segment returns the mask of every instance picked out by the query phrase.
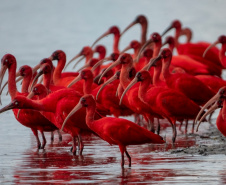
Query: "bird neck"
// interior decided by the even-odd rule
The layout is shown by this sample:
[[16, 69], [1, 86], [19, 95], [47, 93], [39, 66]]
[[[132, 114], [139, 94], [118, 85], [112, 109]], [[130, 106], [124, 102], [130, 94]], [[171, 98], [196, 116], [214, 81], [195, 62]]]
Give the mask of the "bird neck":
[[154, 85], [159, 85], [157, 84], [161, 83], [160, 76], [162, 68], [162, 62], [161, 61], [157, 63], [154, 69], [153, 82]]
[[61, 74], [66, 62], [66, 55], [65, 55], [59, 59], [58, 62], [58, 63], [54, 71], [53, 76], [53, 80], [54, 84], [56, 84], [58, 80], [59, 81], [61, 78]]
[[93, 127], [92, 126], [94, 123], [94, 119], [96, 107], [96, 103], [94, 102], [93, 104], [88, 106], [86, 109], [86, 123], [89, 127]]
[[166, 59], [163, 59], [162, 63], [163, 61], [162, 68], [162, 73], [165, 80], [171, 76], [171, 74], [169, 70], [169, 69], [171, 62], [172, 56]]
[[151, 78], [147, 78], [145, 79], [141, 82], [139, 87], [138, 96], [141, 101], [145, 102], [145, 97], [151, 83]]
[[145, 44], [147, 39], [146, 40], [147, 33], [148, 23], [145, 21], [141, 26], [142, 31], [141, 36], [141, 45], [144, 45]]
[[121, 86], [125, 89], [127, 87], [131, 80], [129, 77], [130, 72], [133, 67], [133, 65], [131, 61], [130, 63], [122, 65], [120, 77], [120, 82]]
[[14, 63], [12, 63], [8, 70], [8, 90], [10, 95], [13, 100], [14, 98], [15, 97], [17, 92], [18, 92], [16, 85], [16, 80], [15, 82], [16, 76], [16, 68], [17, 66], [15, 61]]
[[153, 57], [157, 57], [159, 53], [162, 46], [162, 44], [161, 39], [159, 42], [155, 42], [154, 46]]
[[51, 73], [45, 73], [43, 79], [43, 83], [45, 87], [49, 90], [50, 89], [51, 77]]
[[90, 52], [85, 56], [86, 58], [86, 63], [85, 61], [86, 65], [93, 57], [93, 52], [92, 51]]
[[84, 84], [83, 85], [83, 93], [86, 94], [91, 94], [92, 92], [93, 78], [94, 77], [89, 77], [91, 78], [86, 79]]
[[114, 36], [113, 48], [113, 52], [116, 53], [120, 53], [119, 48], [119, 47], [120, 33], [115, 33]]
[[28, 93], [28, 88], [32, 78], [32, 73], [28, 73], [30, 74], [24, 76], [22, 84], [21, 92], [24, 93]]

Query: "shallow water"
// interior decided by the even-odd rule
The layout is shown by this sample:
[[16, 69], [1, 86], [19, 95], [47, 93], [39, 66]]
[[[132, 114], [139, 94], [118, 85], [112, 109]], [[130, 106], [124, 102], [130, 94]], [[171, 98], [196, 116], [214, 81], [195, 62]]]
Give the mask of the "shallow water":
[[[53, 144], [49, 143], [51, 135], [47, 134], [47, 145], [45, 150], [36, 151], [36, 145], [34, 137], [29, 129], [22, 126], [17, 122], [11, 112], [7, 112], [0, 115], [1, 122], [0, 147], [0, 184], [67, 184], [80, 183], [107, 184], [111, 183], [118, 184], [132, 184], [136, 183], [155, 184], [226, 184], [226, 166], [225, 155], [212, 155], [208, 156], [185, 154], [171, 154], [171, 128], [168, 127], [162, 130], [162, 136], [166, 136], [168, 146], [150, 145], [130, 146], [128, 150], [132, 158], [132, 167], [129, 168], [126, 159], [125, 170], [120, 169], [120, 153], [117, 146], [110, 146], [105, 142], [94, 136], [84, 136], [85, 147], [83, 156], [74, 156], [69, 152], [71, 143], [70, 138], [67, 134], [63, 134], [63, 143], [58, 144], [57, 135]], [[107, 0], [91, 1], [87, 0], [81, 1], [62, 1], [58, 0], [42, 1], [14, 0], [10, 1], [2, 1], [0, 8], [0, 57], [7, 53], [12, 53], [17, 57], [18, 67], [25, 64], [36, 65], [43, 57], [49, 57], [54, 50], [59, 49], [65, 50], [69, 60], [80, 51], [83, 46], [89, 45], [112, 25], [118, 25], [122, 31], [138, 14], [145, 14], [150, 22], [149, 34], [155, 31], [162, 32], [172, 20], [179, 18], [185, 26], [191, 27], [194, 32], [193, 41], [205, 40], [211, 42], [215, 41], [218, 36], [225, 33], [226, 27], [224, 19], [226, 15], [225, 8], [226, 2], [222, 0], [188, 1], [161, 1], [153, 0], [131, 1]], [[220, 141], [202, 139], [198, 137], [179, 134], [175, 148], [180, 148], [199, 145], [200, 144], [213, 145]], [[133, 39], [139, 39], [140, 29], [136, 26], [125, 34], [120, 43], [120, 49], [124, 48]], [[112, 37], [110, 36], [101, 42], [106, 45], [110, 54], [112, 46]], [[9, 104], [10, 100], [9, 96], [3, 95], [2, 99], [3, 105]], [[203, 124], [199, 133], [204, 133], [209, 128], [208, 124]], [[213, 117], [216, 118], [217, 112]]]

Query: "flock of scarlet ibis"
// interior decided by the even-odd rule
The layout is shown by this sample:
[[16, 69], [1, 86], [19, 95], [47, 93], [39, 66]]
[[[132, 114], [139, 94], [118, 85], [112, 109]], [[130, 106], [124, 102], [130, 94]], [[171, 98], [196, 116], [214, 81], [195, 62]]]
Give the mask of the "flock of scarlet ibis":
[[[187, 123], [184, 130], [186, 134], [189, 120], [193, 120], [192, 133], [196, 123], [202, 121], [217, 108], [222, 108], [217, 119], [217, 128], [226, 136], [225, 100], [226, 96], [226, 82], [221, 77], [222, 70], [226, 67], [226, 36], [221, 36], [212, 45], [207, 42], [191, 43], [192, 33], [189, 28], [183, 28], [179, 20], [174, 20], [161, 36], [158, 32], [152, 33], [147, 41], [148, 20], [144, 15], [140, 15], [121, 32], [117, 26], [113, 26], [96, 40], [92, 45], [83, 47], [81, 51], [66, 64], [66, 54], [61, 50], [54, 51], [50, 57], [42, 59], [39, 64], [32, 68], [26, 65], [21, 67], [17, 73], [17, 59], [11, 54], [4, 55], [1, 61], [0, 84], [1, 94], [4, 87], [8, 84], [8, 91], [11, 97], [11, 103], [0, 110], [0, 113], [12, 109], [16, 119], [23, 125], [30, 128], [36, 137], [38, 149], [44, 149], [46, 142], [44, 132], [52, 132], [51, 140], [55, 139], [53, 133], [57, 129], [60, 142], [62, 138], [60, 130], [70, 134], [73, 142], [71, 150], [75, 156], [78, 147], [80, 156], [84, 148], [82, 135], [87, 132], [95, 134], [112, 145], [118, 145], [121, 152], [121, 166], [124, 167], [124, 153], [128, 158], [131, 167], [131, 158], [126, 148], [127, 145], [138, 145], [146, 143], [154, 143], [161, 144], [165, 142], [160, 135], [161, 124], [160, 119], [166, 119], [172, 127], [172, 142], [176, 142], [177, 130], [176, 123], [180, 122], [180, 129], [183, 122]], [[120, 52], [119, 45], [120, 38], [135, 24], [139, 24], [141, 28], [141, 41], [132, 40], [125, 49]], [[108, 34], [114, 34], [113, 51], [108, 57], [105, 46], [101, 45], [93, 46]], [[69, 64], [79, 57], [82, 58], [75, 63], [74, 68], [85, 57], [85, 65], [76, 72], [62, 72]], [[163, 37], [170, 29], [175, 29], [175, 36]], [[3, 77], [8, 68], [8, 81], [2, 86]], [[134, 115], [134, 122], [118, 117], [122, 116], [130, 116]], [[17, 88], [16, 83], [23, 79], [21, 92]], [[179, 40], [181, 36], [186, 36], [186, 43], [182, 44]], [[41, 134], [43, 141], [41, 144], [38, 136], [38, 130]], [[133, 49], [133, 54], [125, 53], [128, 49]], [[219, 43], [222, 44], [220, 51], [215, 45]], [[98, 53], [99, 58], [93, 58], [94, 53]], [[107, 61], [113, 61], [109, 64], [103, 65]], [[111, 114], [115, 117], [106, 117]], [[147, 125], [140, 126], [141, 122]], [[42, 79], [37, 81], [41, 75]], [[56, 66], [53, 61], [57, 61]]]

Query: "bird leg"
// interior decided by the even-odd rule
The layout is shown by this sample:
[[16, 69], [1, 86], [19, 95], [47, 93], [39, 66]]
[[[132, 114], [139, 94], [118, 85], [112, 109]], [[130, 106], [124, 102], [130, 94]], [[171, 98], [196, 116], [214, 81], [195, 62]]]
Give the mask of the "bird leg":
[[185, 127], [185, 134], [187, 134], [188, 123], [188, 119], [186, 119], [185, 122], [186, 122]]
[[74, 135], [72, 138], [72, 143], [73, 141], [71, 151], [73, 154], [74, 155], [76, 155], [76, 137]]
[[54, 139], [54, 133], [55, 132], [51, 131], [51, 145], [53, 143]]
[[59, 142], [62, 142], [62, 135], [60, 131], [61, 130], [57, 130], [59, 138]]
[[147, 122], [148, 124], [148, 130], [154, 133], [155, 133], [155, 130], [153, 120], [152, 122], [149, 118]]
[[129, 161], [129, 167], [131, 167], [131, 158], [129, 154], [125, 148], [125, 152], [127, 157]]
[[39, 139], [37, 130], [33, 129], [31, 129], [36, 138], [37, 144], [37, 148], [40, 149], [41, 147], [41, 143]]
[[125, 146], [121, 145], [119, 145], [119, 147], [121, 154], [121, 167], [124, 168], [124, 153], [126, 150]]
[[40, 131], [42, 136], [43, 143], [42, 144], [41, 149], [44, 149], [46, 144], [46, 139], [43, 131]]
[[183, 121], [181, 121], [179, 126], [179, 130], [182, 134], [183, 133], [182, 128], [181, 130], [183, 123]]
[[157, 133], [159, 136], [160, 132], [160, 128], [161, 130], [160, 126], [160, 122], [158, 118], [157, 119]]
[[79, 151], [80, 149], [79, 155], [83, 155], [82, 154], [84, 147], [84, 146], [81, 135], [79, 133], [78, 136], [78, 141]]

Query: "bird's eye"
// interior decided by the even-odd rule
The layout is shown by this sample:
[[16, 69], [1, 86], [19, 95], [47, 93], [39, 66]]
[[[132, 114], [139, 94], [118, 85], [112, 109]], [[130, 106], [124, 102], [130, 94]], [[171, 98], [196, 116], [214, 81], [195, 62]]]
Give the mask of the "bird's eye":
[[37, 91], [37, 88], [35, 86], [34, 91]]
[[14, 103], [16, 106], [20, 104], [19, 103], [18, 101], [14, 101], [16, 102]]
[[8, 62], [8, 59], [6, 59], [5, 62]]

